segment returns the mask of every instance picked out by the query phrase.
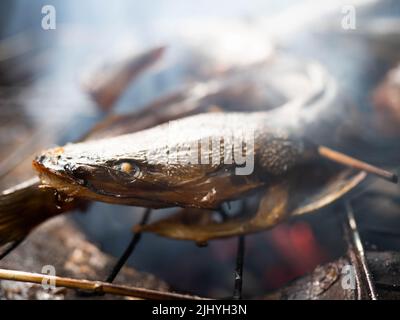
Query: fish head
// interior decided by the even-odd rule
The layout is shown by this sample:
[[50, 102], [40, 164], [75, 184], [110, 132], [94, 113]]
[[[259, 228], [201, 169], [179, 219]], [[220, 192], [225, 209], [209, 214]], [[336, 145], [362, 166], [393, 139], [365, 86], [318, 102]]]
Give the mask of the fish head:
[[249, 176], [235, 176], [235, 166], [219, 163], [189, 163], [185, 160], [171, 161], [171, 151], [180, 155], [186, 152], [181, 143], [172, 146], [165, 144], [162, 137], [148, 139], [144, 135], [140, 134], [140, 142], [135, 143], [139, 138], [139, 134], [132, 134], [113, 138], [68, 145], [45, 151], [36, 158], [33, 163], [34, 168], [38, 171], [43, 185], [51, 187], [72, 196], [82, 197], [90, 200], [139, 206], [154, 207], [189, 206], [205, 208], [215, 208], [222, 202], [253, 188], [261, 184], [258, 180], [254, 180]]

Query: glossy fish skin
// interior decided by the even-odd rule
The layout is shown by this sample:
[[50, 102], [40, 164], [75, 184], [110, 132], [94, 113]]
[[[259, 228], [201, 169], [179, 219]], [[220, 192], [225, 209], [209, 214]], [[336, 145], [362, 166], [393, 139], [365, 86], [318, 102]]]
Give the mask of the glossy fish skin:
[[[70, 195], [98, 201], [156, 208], [177, 206], [215, 209], [223, 202], [240, 196], [265, 185], [286, 174], [297, 165], [312, 157], [313, 151], [311, 145], [307, 145], [300, 139], [291, 138], [289, 132], [274, 126], [267, 112], [256, 113], [231, 113], [203, 114], [186, 118], [136, 133], [113, 138], [66, 146], [50, 150], [37, 157], [33, 164], [40, 174], [42, 183]], [[248, 132], [254, 132], [254, 147], [247, 155], [249, 160], [254, 158], [254, 168], [249, 175], [238, 175], [236, 171], [237, 167], [235, 163], [229, 164], [224, 163], [224, 151], [219, 152], [220, 159], [214, 163], [187, 164], [188, 148], [203, 141], [221, 141], [235, 152], [239, 152]], [[213, 152], [212, 147], [199, 152], [202, 157], [212, 160]], [[167, 134], [175, 124], [180, 128], [171, 134]], [[177, 163], [171, 162], [173, 153], [175, 159], [181, 159]], [[130, 167], [129, 172], [122, 169], [122, 165]]]

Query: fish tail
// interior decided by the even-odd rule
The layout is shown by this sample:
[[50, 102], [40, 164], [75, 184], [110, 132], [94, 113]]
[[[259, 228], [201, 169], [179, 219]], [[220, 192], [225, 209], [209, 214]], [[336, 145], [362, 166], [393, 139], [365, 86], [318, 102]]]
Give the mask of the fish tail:
[[0, 193], [0, 248], [11, 242], [20, 242], [37, 226], [46, 220], [52, 217], [72, 209], [78, 207], [78, 200], [70, 199], [67, 201], [61, 201], [59, 196], [54, 189], [46, 188], [40, 188], [40, 180], [36, 178], [25, 182], [13, 188], [7, 190]]

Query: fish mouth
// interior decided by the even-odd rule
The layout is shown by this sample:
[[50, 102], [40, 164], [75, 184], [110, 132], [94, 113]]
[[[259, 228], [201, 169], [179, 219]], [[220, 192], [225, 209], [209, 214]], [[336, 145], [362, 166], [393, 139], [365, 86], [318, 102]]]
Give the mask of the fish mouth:
[[[57, 190], [69, 193], [73, 193], [82, 188], [73, 178], [67, 175], [63, 174], [63, 167], [62, 167], [45, 155], [41, 155], [34, 159], [32, 163], [33, 167], [38, 173], [40, 179], [42, 183], [42, 187], [51, 187]], [[48, 164], [51, 162], [51, 165]]]
[[68, 194], [73, 195], [79, 194], [79, 196], [83, 196], [94, 200], [107, 201], [103, 198], [117, 197], [118, 196], [111, 192], [106, 192], [95, 187], [93, 183], [97, 184], [94, 178], [89, 176], [91, 167], [90, 165], [86, 164], [84, 166], [87, 170], [85, 177], [80, 176], [79, 173], [82, 166], [80, 165], [76, 166], [65, 160], [62, 155], [63, 151], [62, 148], [57, 148], [46, 152], [33, 160], [33, 168], [37, 171], [43, 187], [50, 187]]

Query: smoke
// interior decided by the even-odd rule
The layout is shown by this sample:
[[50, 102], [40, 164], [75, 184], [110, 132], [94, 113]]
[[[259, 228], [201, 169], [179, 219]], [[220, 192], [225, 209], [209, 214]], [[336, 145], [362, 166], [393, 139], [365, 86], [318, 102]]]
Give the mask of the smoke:
[[[189, 81], [202, 80], [236, 66], [245, 66], [264, 59], [272, 59], [285, 51], [305, 62], [299, 70], [301, 80], [293, 73], [271, 73], [270, 79], [276, 88], [284, 88], [286, 97], [298, 96], [295, 102], [277, 111], [276, 121], [285, 121], [294, 130], [312, 130], [315, 123], [325, 128], [325, 135], [312, 136], [325, 141], [331, 131], [334, 118], [343, 116], [343, 110], [337, 102], [338, 92], [345, 87], [355, 101], [361, 101], [369, 87], [369, 79], [380, 77], [373, 73], [368, 43], [354, 41], [354, 33], [342, 34], [340, 27], [342, 5], [354, 4], [357, 8], [373, 4], [377, 1], [284, 1], [237, 1], [216, 1], [209, 0], [198, 2], [157, 0], [149, 2], [122, 0], [53, 0], [43, 1], [15, 0], [1, 3], [1, 12], [7, 24], [1, 33], [3, 37], [28, 32], [29, 46], [23, 49], [37, 58], [28, 60], [35, 65], [33, 79], [18, 98], [32, 121], [51, 138], [49, 143], [61, 143], [74, 140], [101, 117], [97, 107], [83, 91], [81, 85], [81, 75], [95, 63], [127, 52], [138, 51], [159, 44], [165, 44], [169, 46], [164, 62], [160, 67], [130, 87], [115, 107], [118, 112], [130, 111], [163, 94], [172, 90]], [[210, 251], [199, 251], [190, 243], [180, 243], [150, 236], [146, 238], [146, 245], [139, 249], [131, 261], [135, 266], [157, 274], [174, 284], [186, 289], [195, 288], [200, 293], [219, 286], [225, 289], [224, 294], [229, 293], [231, 282], [216, 275], [231, 272], [231, 261], [227, 260], [223, 266], [214, 259], [215, 265], [201, 263], [210, 259]], [[137, 220], [139, 209], [95, 204], [87, 215], [77, 217], [89, 235], [107, 251], [118, 255], [131, 237], [131, 227]], [[42, 5], [53, 5], [57, 13], [57, 30], [42, 30], [41, 25], [41, 9]], [[318, 60], [327, 70], [323, 70], [316, 64], [308, 64], [307, 60]], [[312, 108], [304, 112], [301, 107], [309, 101]], [[230, 249], [235, 244], [224, 242]], [[329, 25], [325, 21], [333, 21], [333, 29]], [[218, 247], [218, 242], [211, 249]]]

